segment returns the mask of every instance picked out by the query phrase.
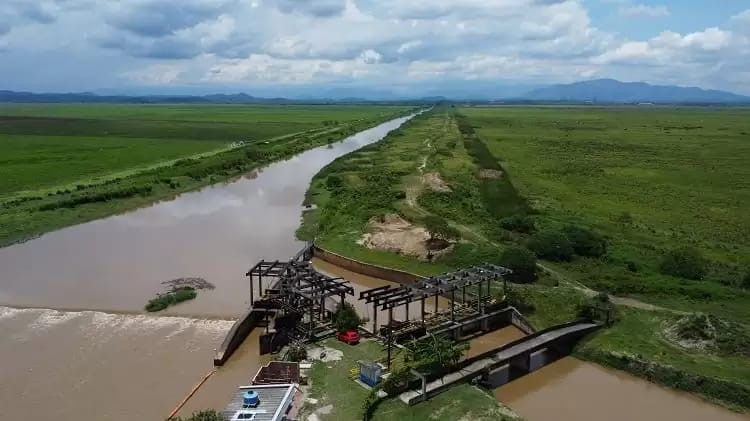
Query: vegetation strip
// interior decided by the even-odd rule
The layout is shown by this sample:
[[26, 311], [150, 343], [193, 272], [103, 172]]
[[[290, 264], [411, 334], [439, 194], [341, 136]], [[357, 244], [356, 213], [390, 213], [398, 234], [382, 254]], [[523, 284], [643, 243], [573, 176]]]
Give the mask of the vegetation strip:
[[[703, 182], [693, 187], [694, 193], [684, 191], [680, 184], [692, 174], [674, 176], [706, 136], [722, 137], [724, 153], [711, 152], [715, 171], [744, 171], [735, 158], [745, 146], [735, 132], [742, 128], [741, 111], [727, 115], [698, 110], [667, 109], [649, 114], [636, 110], [543, 108], [466, 108], [458, 111], [444, 106], [414, 120], [380, 142], [337, 159], [314, 178], [307, 200], [317, 208], [306, 214], [299, 235], [331, 251], [359, 261], [429, 275], [487, 260], [516, 269], [514, 282], [527, 283], [513, 286], [508, 298], [540, 329], [625, 302], [632, 306], [618, 308], [614, 325], [583, 344], [578, 355], [619, 369], [619, 363], [594, 356], [625, 353], [662, 370], [659, 376], [649, 377], [645, 371], [633, 369], [629, 372], [663, 384], [698, 392], [689, 382], [714, 381], [709, 397], [718, 400], [725, 385], [729, 399], [720, 401], [731, 407], [749, 407], [744, 394], [750, 384], [749, 360], [740, 349], [750, 349], [747, 321], [750, 298], [746, 289], [748, 263], [740, 260], [748, 239], [736, 236], [739, 226], [747, 226], [746, 215], [738, 215], [734, 197], [748, 195], [748, 189], [717, 191]], [[449, 251], [431, 260], [413, 254], [400, 242], [430, 224], [429, 217], [439, 217], [460, 233]], [[705, 311], [724, 334], [716, 339], [717, 347], [685, 350], [670, 334], [681, 316]], [[675, 190], [691, 201], [695, 193], [714, 203], [724, 203], [736, 219], [701, 220], [676, 202]], [[638, 182], [626, 182], [641, 176], [628, 168], [645, 166], [668, 182], [658, 199]], [[680, 129], [680, 123], [698, 117], [704, 123], [700, 128]], [[674, 374], [690, 380], [685, 387], [665, 381]], [[674, 220], [655, 223], [670, 208], [677, 207]], [[590, 299], [597, 290], [629, 296], [610, 300], [606, 293]], [[648, 143], [664, 141], [667, 150], [657, 150]], [[685, 338], [703, 335], [683, 328]], [[617, 151], [617, 162], [611, 162], [611, 147]], [[688, 220], [692, 223], [688, 232], [680, 222]], [[616, 144], [602, 136], [606, 133], [618, 140]], [[709, 202], [692, 204], [704, 209]], [[388, 241], [374, 241], [385, 234]], [[692, 243], [687, 249], [676, 244]], [[537, 261], [546, 268], [539, 272]]]
[[[311, 106], [277, 107], [193, 106], [180, 107], [162, 106], [20, 106], [4, 107], [0, 116], [0, 150], [5, 152], [0, 177], [0, 246], [28, 239], [48, 231], [128, 210], [227, 179], [312, 148], [340, 140], [351, 134], [404, 114], [410, 110], [406, 107]], [[167, 158], [168, 165], [151, 164], [144, 169], [132, 170], [150, 162], [163, 162]], [[107, 177], [111, 172], [121, 172], [122, 177]], [[90, 118], [74, 118], [75, 111]]]

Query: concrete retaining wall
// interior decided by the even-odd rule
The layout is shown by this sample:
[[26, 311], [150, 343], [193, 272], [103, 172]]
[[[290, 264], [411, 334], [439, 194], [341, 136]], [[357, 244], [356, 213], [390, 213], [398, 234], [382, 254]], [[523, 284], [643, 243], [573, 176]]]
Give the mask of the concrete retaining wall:
[[214, 366], [222, 366], [231, 356], [263, 318], [263, 313], [255, 311], [251, 308], [236, 321], [228, 333], [221, 345], [217, 350], [214, 360]]
[[422, 276], [399, 270], [371, 264], [352, 259], [324, 249], [316, 245], [314, 247], [314, 256], [324, 261], [354, 272], [370, 276], [405, 285], [414, 283], [415, 281], [425, 279]]

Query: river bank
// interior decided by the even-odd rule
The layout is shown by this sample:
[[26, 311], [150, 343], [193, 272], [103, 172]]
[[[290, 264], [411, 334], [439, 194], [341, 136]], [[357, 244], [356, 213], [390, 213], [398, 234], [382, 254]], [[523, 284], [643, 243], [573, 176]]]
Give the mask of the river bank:
[[[4, 308], [0, 315], [0, 334], [9, 339], [0, 345], [0, 372], [6, 380], [1, 396], [0, 418], [23, 418], [28, 408], [44, 406], [47, 414], [61, 420], [77, 421], [82, 416], [114, 420], [163, 419], [212, 368], [214, 352], [236, 317], [249, 306], [249, 288], [244, 273], [257, 260], [291, 256], [304, 245], [293, 238], [299, 223], [305, 191], [313, 175], [334, 158], [378, 140], [411, 118], [405, 115], [347, 137], [344, 141], [313, 149], [228, 182], [217, 184], [128, 212], [50, 232], [34, 240], [0, 249], [0, 266], [4, 271], [0, 283], [0, 302], [31, 309]], [[235, 387], [248, 381], [262, 360], [251, 337], [227, 365], [212, 375], [183, 409], [223, 408]], [[196, 299], [172, 307], [155, 315], [131, 314], [142, 312], [145, 303], [163, 288], [162, 281], [181, 278], [203, 278], [217, 287], [213, 290], [202, 290]], [[100, 309], [107, 312], [47, 310], [43, 308]], [[49, 407], [48, 402], [65, 402], [62, 406]]]
[[[526, 244], [529, 235], [504, 228], [503, 218], [528, 206], [510, 182], [514, 174], [506, 172], [471, 128], [471, 123], [456, 117], [453, 110], [442, 108], [415, 121], [384, 141], [338, 159], [315, 177], [307, 196], [314, 209], [307, 213], [300, 235], [306, 239], [315, 238], [318, 245], [327, 250], [358, 261], [427, 276], [483, 262], [499, 263], [504, 250]], [[687, 377], [717, 379], [716, 383], [739, 385], [739, 394], [728, 389], [702, 390], [698, 387], [682, 388], [738, 410], [748, 409], [747, 391], [750, 386], [748, 357], [701, 350], [687, 351], [665, 337], [664, 330], [677, 322], [677, 318], [696, 309], [687, 301], [676, 313], [622, 307], [617, 324], [586, 343], [585, 347], [606, 352], [623, 350], [659, 365], [670, 366]], [[578, 305], [587, 299], [587, 295], [572, 281], [540, 272], [536, 284], [516, 287], [532, 305], [527, 311], [539, 329], [578, 318]], [[440, 216], [459, 234], [452, 251], [431, 261], [411, 254], [395, 240], [380, 245], [362, 240], [383, 233], [382, 220], [400, 221], [389, 232], [415, 232], [424, 225], [428, 215]], [[679, 387], [679, 382], [667, 381], [661, 376], [649, 376], [641, 370], [629, 370], [632, 374], [673, 387]], [[595, 258], [577, 258], [574, 262], [594, 264]], [[624, 368], [605, 359], [593, 360], [617, 368]], [[532, 217], [538, 219], [546, 215], [536, 210]], [[600, 267], [615, 258], [601, 258]], [[725, 394], [732, 399], [721, 399]]]
[[[160, 200], [170, 200], [183, 193], [192, 191], [244, 175], [275, 162], [287, 159], [300, 153], [320, 146], [333, 144], [359, 131], [374, 127], [383, 122], [412, 113], [407, 109], [400, 107], [384, 115], [375, 115], [332, 125], [253, 141], [226, 147], [222, 143], [220, 148], [207, 152], [201, 152], [149, 165], [131, 168], [93, 177], [76, 179], [75, 182], [18, 191], [0, 195], [0, 247], [19, 243], [34, 239], [47, 232], [148, 206]], [[221, 122], [217, 131], [224, 134], [226, 122]], [[235, 136], [242, 131], [238, 128], [225, 134]], [[124, 144], [122, 154], [128, 153], [129, 146]], [[163, 135], [161, 128], [152, 135]], [[37, 171], [48, 172], [48, 167]], [[228, 138], [225, 143], [234, 139]], [[14, 179], [21, 176], [13, 175]]]

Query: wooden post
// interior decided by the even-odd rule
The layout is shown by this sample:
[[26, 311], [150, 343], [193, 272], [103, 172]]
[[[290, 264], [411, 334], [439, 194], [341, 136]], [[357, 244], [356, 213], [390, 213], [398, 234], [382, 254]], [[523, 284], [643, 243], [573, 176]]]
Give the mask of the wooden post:
[[462, 304], [465, 304], [466, 302], [466, 288], [465, 284], [462, 288]]
[[438, 295], [440, 294], [436, 294], [435, 296], [434, 305], [434, 313], [436, 314], [438, 311]]
[[378, 334], [378, 327], [377, 318], [378, 314], [377, 301], [376, 299], [373, 303], [373, 334], [377, 336]]
[[405, 321], [409, 322], [409, 302], [407, 302], [405, 306]]

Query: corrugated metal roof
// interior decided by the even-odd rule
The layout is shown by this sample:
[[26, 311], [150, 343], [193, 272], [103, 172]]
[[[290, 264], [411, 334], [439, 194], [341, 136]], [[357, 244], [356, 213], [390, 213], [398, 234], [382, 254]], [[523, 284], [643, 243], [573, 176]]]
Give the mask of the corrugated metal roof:
[[[247, 411], [255, 414], [253, 421], [282, 421], [294, 397], [296, 384], [276, 384], [269, 385], [241, 386], [234, 394], [231, 401], [223, 413], [227, 420], [234, 420], [238, 411]], [[260, 404], [255, 408], [243, 408], [243, 394], [249, 390], [255, 391], [259, 396]]]

